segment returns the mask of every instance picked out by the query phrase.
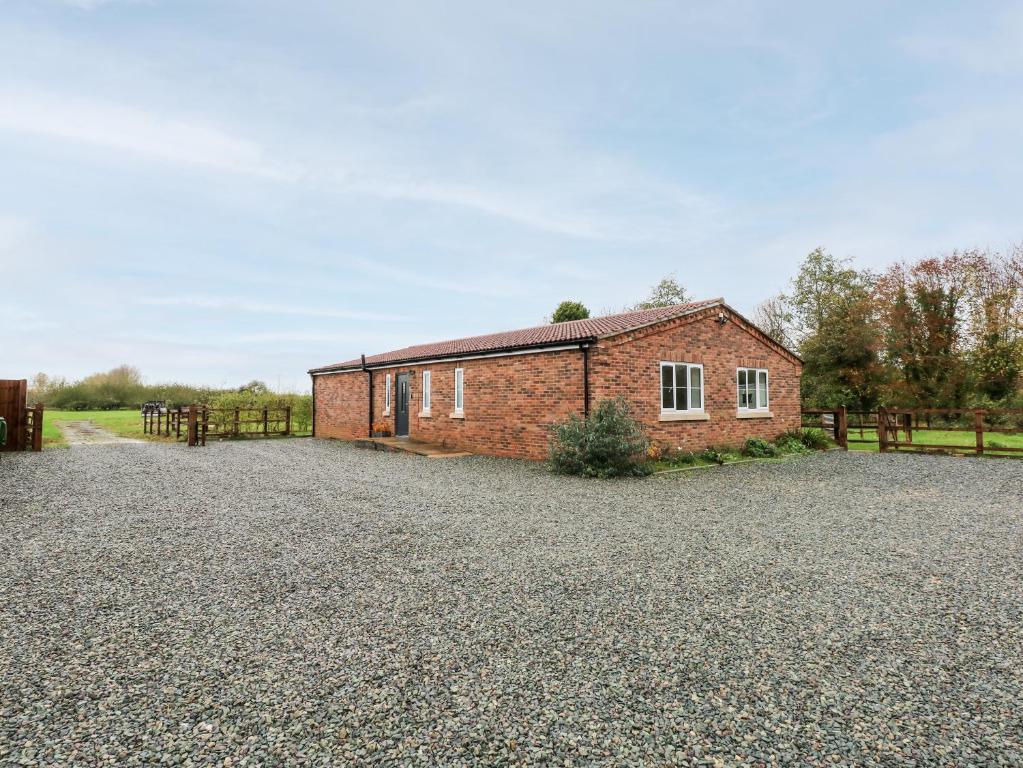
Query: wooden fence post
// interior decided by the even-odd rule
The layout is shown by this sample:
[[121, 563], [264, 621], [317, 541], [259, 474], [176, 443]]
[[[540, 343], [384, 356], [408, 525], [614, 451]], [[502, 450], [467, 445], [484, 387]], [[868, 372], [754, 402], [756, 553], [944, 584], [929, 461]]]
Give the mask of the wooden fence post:
[[177, 410], [176, 419], [176, 439], [180, 441], [181, 430], [181, 426], [182, 408], [179, 406]]
[[879, 452], [882, 453], [887, 452], [887, 437], [886, 426], [887, 412], [885, 408], [882, 407], [878, 409], [877, 426], [877, 432], [879, 444]]
[[34, 409], [33, 424], [32, 452], [38, 452], [42, 451], [43, 421], [44, 416], [43, 412], [45, 407], [41, 404], [36, 404]]
[[264, 406], [263, 411], [263, 432], [264, 436], [268, 436], [268, 408]]
[[844, 405], [839, 407], [835, 414], [835, 439], [838, 446], [848, 451], [848, 424], [847, 409]]
[[189, 406], [188, 416], [187, 441], [187, 446], [196, 446], [198, 443], [198, 418], [197, 406], [193, 404]]
[[233, 437], [239, 437], [239, 430], [240, 408], [236, 407], [234, 410]]
[[201, 445], [205, 448], [208, 429], [209, 417], [209, 412], [208, 408], [204, 406], [202, 410], [201, 440]]
[[291, 432], [291, 407], [290, 405], [285, 408], [286, 417], [284, 435], [289, 436]]
[[976, 440], [976, 451], [978, 456], [982, 456], [984, 453], [984, 412], [981, 408], [974, 411], [974, 417]]

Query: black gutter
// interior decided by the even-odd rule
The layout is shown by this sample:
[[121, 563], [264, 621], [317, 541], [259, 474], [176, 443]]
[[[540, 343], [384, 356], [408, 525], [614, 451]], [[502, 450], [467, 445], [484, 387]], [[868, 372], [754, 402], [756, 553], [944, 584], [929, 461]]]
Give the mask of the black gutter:
[[579, 345], [583, 355], [583, 386], [584, 390], [583, 403], [584, 418], [588, 417], [590, 408], [590, 395], [589, 372], [589, 344]]
[[564, 348], [571, 349], [572, 345], [591, 344], [597, 342], [597, 336], [558, 342], [507, 347], [477, 352], [463, 352], [445, 355], [425, 355], [414, 358], [405, 358], [367, 366], [362, 354], [362, 364], [336, 368], [332, 367], [313, 369], [307, 371], [312, 375], [344, 372], [348, 371], [371, 370], [417, 364], [422, 361], [444, 361], [450, 359], [465, 359], [480, 358], [533, 350], [539, 352], [549, 348]]
[[372, 372], [366, 367], [365, 358], [365, 354], [361, 354], [362, 369], [368, 374], [368, 428], [367, 437], [372, 437], [373, 415], [373, 379]]
[[316, 438], [316, 382], [315, 377], [310, 374], [312, 394], [312, 437]]

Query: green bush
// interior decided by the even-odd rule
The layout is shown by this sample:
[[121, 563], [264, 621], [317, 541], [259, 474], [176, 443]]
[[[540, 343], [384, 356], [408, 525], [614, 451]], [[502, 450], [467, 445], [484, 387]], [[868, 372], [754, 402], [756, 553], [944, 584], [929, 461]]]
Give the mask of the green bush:
[[674, 450], [664, 453], [663, 462], [673, 466], [688, 466], [696, 463], [696, 455], [692, 451]]
[[801, 443], [806, 449], [815, 450], [824, 450], [831, 446], [832, 442], [826, 433], [821, 429], [813, 427], [807, 427], [798, 429], [790, 430], [784, 433], [777, 439], [776, 444], [784, 443], [789, 444], [794, 441]]
[[726, 460], [726, 454], [717, 448], [709, 447], [698, 453], [698, 458], [709, 463], [715, 463], [722, 466]]
[[760, 438], [753, 437], [747, 439], [744, 444], [742, 450], [743, 455], [752, 458], [771, 458], [779, 455], [779, 451], [776, 446]]
[[614, 400], [603, 400], [588, 418], [582, 419], [574, 414], [566, 421], [553, 427], [549, 448], [548, 468], [557, 473], [604, 478], [647, 475], [652, 471], [646, 456], [649, 441], [631, 415], [627, 401], [620, 397]]
[[799, 454], [808, 452], [809, 449], [804, 444], [800, 436], [787, 432], [778, 437], [775, 442], [775, 446], [778, 451], [783, 454]]
[[823, 450], [831, 446], [831, 440], [824, 431], [818, 428], [803, 428], [801, 437], [803, 444], [808, 448], [812, 450]]

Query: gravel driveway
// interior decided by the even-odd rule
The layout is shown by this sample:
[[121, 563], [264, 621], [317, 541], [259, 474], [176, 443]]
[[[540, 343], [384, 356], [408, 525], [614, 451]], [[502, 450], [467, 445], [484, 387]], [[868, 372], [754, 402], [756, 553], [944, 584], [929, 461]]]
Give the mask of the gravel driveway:
[[709, 764], [1020, 765], [1023, 757], [1023, 462], [833, 453], [777, 464], [747, 464], [636, 481], [604, 482], [552, 477], [527, 463], [483, 458], [436, 460], [359, 450], [335, 441], [279, 440], [211, 445], [204, 449], [152, 444], [87, 446], [0, 458], [0, 762], [133, 765], [544, 764]]

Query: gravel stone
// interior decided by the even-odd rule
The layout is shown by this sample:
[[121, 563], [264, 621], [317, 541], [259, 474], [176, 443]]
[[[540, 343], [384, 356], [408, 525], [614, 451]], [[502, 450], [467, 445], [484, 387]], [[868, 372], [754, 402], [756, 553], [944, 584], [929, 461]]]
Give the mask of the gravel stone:
[[337, 441], [277, 440], [212, 444], [204, 449], [155, 444], [98, 445], [0, 457], [0, 763], [19, 765], [783, 765], [1023, 765], [1023, 462], [829, 452], [779, 463], [747, 464], [639, 480], [597, 481], [551, 476], [534, 464], [481, 457], [439, 460], [360, 450]]

